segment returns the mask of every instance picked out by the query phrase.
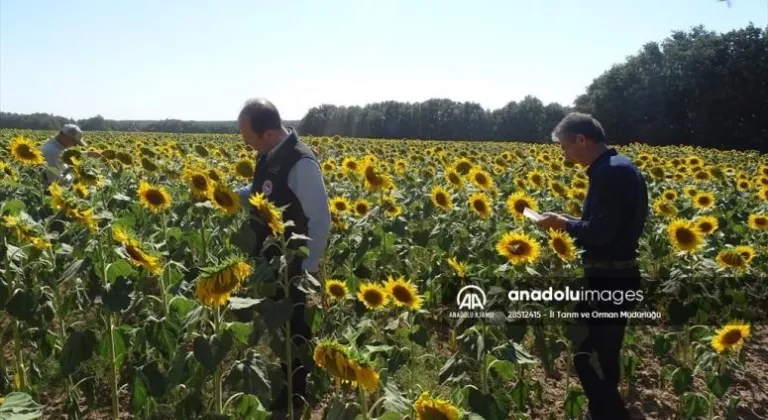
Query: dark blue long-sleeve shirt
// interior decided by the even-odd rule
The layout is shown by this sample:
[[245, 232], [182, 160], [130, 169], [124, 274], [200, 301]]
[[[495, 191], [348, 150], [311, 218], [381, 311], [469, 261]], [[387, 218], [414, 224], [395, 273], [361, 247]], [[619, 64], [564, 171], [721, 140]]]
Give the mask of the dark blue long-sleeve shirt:
[[584, 249], [583, 259], [598, 261], [624, 261], [636, 258], [638, 245], [649, 211], [647, 186], [642, 173], [630, 160], [619, 154], [615, 149], [611, 148], [600, 155], [587, 169], [589, 180], [588, 192], [584, 203], [582, 219], [567, 221], [566, 230], [575, 240], [576, 245]]

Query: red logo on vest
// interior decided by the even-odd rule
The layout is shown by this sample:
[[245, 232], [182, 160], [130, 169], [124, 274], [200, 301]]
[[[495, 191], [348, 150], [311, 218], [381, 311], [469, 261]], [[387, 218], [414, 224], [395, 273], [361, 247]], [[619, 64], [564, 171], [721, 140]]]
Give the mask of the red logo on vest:
[[266, 180], [265, 180], [262, 186], [262, 192], [266, 195], [264, 196], [268, 196], [271, 194], [273, 187], [272, 181], [268, 179]]

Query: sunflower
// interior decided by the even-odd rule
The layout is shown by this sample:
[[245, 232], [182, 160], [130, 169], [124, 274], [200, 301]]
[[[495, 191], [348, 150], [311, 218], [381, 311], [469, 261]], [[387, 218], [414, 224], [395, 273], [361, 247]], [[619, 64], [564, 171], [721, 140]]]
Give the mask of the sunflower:
[[477, 193], [473, 193], [469, 198], [468, 202], [470, 207], [481, 219], [486, 220], [491, 215], [492, 209], [490, 205], [490, 200], [488, 196], [484, 193], [479, 192]]
[[666, 173], [663, 167], [659, 166], [654, 166], [648, 171], [653, 179], [661, 180], [666, 178]]
[[692, 198], [699, 194], [696, 188], [691, 186], [689, 186], [684, 189], [685, 194]]
[[675, 205], [671, 202], [666, 200], [661, 196], [654, 201], [653, 206], [655, 212], [659, 215], [665, 217], [674, 217], [678, 214], [678, 210]]
[[218, 183], [223, 182], [219, 173], [215, 168], [212, 168], [208, 170], [207, 175], [212, 181]]
[[249, 180], [253, 178], [255, 169], [253, 163], [246, 159], [240, 159], [234, 166], [234, 172], [236, 176], [244, 179]]
[[270, 227], [272, 234], [276, 236], [283, 235], [285, 231], [285, 227], [282, 218], [282, 212], [271, 202], [267, 200], [263, 193], [257, 193], [250, 196], [249, 201], [250, 204], [257, 209], [260, 218], [263, 223]]
[[466, 263], [460, 262], [454, 257], [447, 259], [448, 264], [459, 278], [464, 278], [466, 274], [467, 267]]
[[746, 339], [750, 337], [751, 333], [750, 325], [739, 320], [735, 320], [718, 330], [712, 338], [711, 344], [715, 351], [719, 354], [738, 351], [744, 343]]
[[398, 159], [395, 163], [395, 174], [396, 172], [399, 176], [400, 175], [404, 174], [407, 168], [407, 165], [405, 161], [401, 159]]
[[167, 190], [162, 186], [154, 186], [142, 180], [137, 191], [141, 206], [156, 214], [161, 212], [170, 208], [171, 204], [171, 197]]
[[360, 173], [362, 177], [362, 182], [366, 189], [370, 192], [387, 191], [393, 186], [392, 181], [389, 175], [385, 173], [379, 168], [377, 168], [376, 163], [370, 162], [366, 162], [361, 165], [360, 169]]
[[343, 218], [338, 212], [331, 210], [330, 212], [332, 225], [337, 229], [337, 230], [342, 231], [346, 230], [347, 225], [346, 224], [343, 219]]
[[112, 233], [112, 238], [117, 242], [122, 244], [130, 242], [135, 241], [133, 234], [120, 225], [114, 225], [111, 227]]
[[508, 232], [496, 243], [496, 249], [499, 255], [506, 257], [509, 262], [515, 265], [523, 263], [534, 263], [540, 254], [540, 246], [534, 239], [524, 233]]
[[330, 208], [337, 212], [342, 213], [350, 211], [351, 206], [349, 201], [347, 198], [340, 196], [330, 198], [329, 203]]
[[191, 191], [192, 196], [196, 198], [208, 198], [213, 187], [213, 183], [209, 179], [205, 172], [196, 170], [186, 170], [184, 177], [187, 181]]
[[580, 218], [582, 215], [582, 204], [579, 203], [574, 201], [569, 201], [566, 203], [567, 213], [575, 217]]
[[520, 220], [524, 219], [523, 211], [526, 207], [537, 212], [538, 206], [536, 199], [520, 191], [509, 196], [506, 201], [506, 205], [509, 213], [516, 219]]
[[43, 156], [38, 147], [29, 139], [21, 136], [13, 139], [10, 143], [11, 154], [16, 161], [25, 166], [34, 166], [42, 164], [44, 160]]
[[570, 189], [568, 193], [568, 196], [573, 199], [582, 202], [586, 199], [586, 191], [583, 189]]
[[339, 300], [344, 298], [350, 293], [346, 285], [343, 281], [330, 279], [325, 281], [325, 293], [333, 299]]
[[363, 217], [369, 213], [371, 205], [370, 202], [364, 199], [359, 199], [354, 203], [353, 207], [355, 212], [358, 216]]
[[93, 208], [87, 209], [72, 209], [68, 210], [68, 216], [74, 219], [78, 223], [84, 226], [90, 230], [88, 231], [95, 232], [98, 228], [98, 219], [93, 216]]
[[699, 217], [693, 220], [693, 223], [699, 231], [705, 234], [710, 234], [719, 228], [719, 224], [717, 218], [712, 216], [702, 216], [704, 217]]
[[52, 247], [52, 244], [47, 240], [43, 238], [35, 237], [31, 238], [32, 243], [34, 248], [40, 251], [43, 251]]
[[57, 182], [53, 182], [48, 189], [51, 195], [51, 205], [52, 209], [57, 211], [68, 212], [72, 207], [67, 198], [62, 187]]
[[694, 179], [698, 180], [699, 181], [706, 181], [710, 180], [713, 176], [709, 172], [702, 169], [698, 169], [694, 174]]
[[132, 166], [133, 164], [133, 159], [131, 155], [127, 153], [123, 152], [118, 152], [116, 155], [116, 159], [121, 163], [124, 165], [128, 166]]
[[568, 190], [560, 183], [556, 181], [550, 179], [549, 184], [550, 190], [553, 194], [554, 195], [561, 197], [567, 197], [568, 195]]
[[750, 181], [746, 180], [737, 180], [736, 185], [737, 190], [741, 192], [745, 192], [749, 190], [751, 188], [751, 184]]
[[224, 184], [220, 183], [210, 190], [209, 199], [215, 208], [225, 215], [228, 216], [234, 216], [238, 214], [241, 208], [241, 203], [240, 196], [234, 192]]
[[760, 200], [767, 201], [768, 201], [768, 187], [762, 187], [757, 194], [757, 196]]
[[444, 175], [446, 180], [453, 186], [460, 190], [463, 186], [463, 182], [460, 173], [453, 168], [447, 168]]
[[82, 199], [86, 199], [88, 197], [89, 193], [88, 187], [86, 185], [79, 183], [75, 183], [72, 187], [73, 190], [78, 197]]
[[1, 161], [0, 162], [0, 174], [3, 174], [3, 176], [0, 180], [15, 180], [16, 178], [16, 174], [13, 167], [12, 167]]
[[157, 171], [159, 169], [157, 165], [148, 158], [146, 157], [142, 157], [140, 162], [143, 169], [148, 172], [153, 173]]
[[380, 375], [369, 365], [362, 365], [358, 362], [353, 360], [351, 363], [354, 373], [355, 371], [356, 382], [360, 388], [370, 393], [375, 392], [378, 386]]
[[415, 402], [413, 407], [416, 412], [416, 420], [456, 420], [459, 418], [460, 414], [459, 410], [447, 400], [431, 398], [427, 392], [423, 392]]
[[379, 380], [379, 375], [370, 364], [364, 361], [355, 360], [349, 353], [351, 353], [339, 343], [324, 339], [315, 347], [313, 354], [313, 360], [317, 366], [324, 369], [339, 382], [357, 386], [368, 392], [374, 392], [378, 386]]
[[490, 175], [479, 167], [475, 166], [471, 168], [468, 174], [468, 178], [472, 184], [482, 190], [487, 190], [493, 187], [494, 183]]
[[396, 279], [391, 276], [390, 275], [384, 285], [384, 286], [391, 297], [392, 302], [397, 306], [405, 307], [416, 310], [420, 309], [422, 304], [422, 299], [418, 294], [417, 288], [412, 282], [408, 281], [402, 276], [401, 276]]
[[207, 306], [216, 307], [226, 304], [232, 293], [236, 292], [251, 274], [254, 269], [240, 257], [232, 257], [216, 267], [210, 267], [204, 268], [196, 280], [195, 296], [199, 302]]
[[698, 209], [711, 209], [714, 205], [715, 199], [713, 193], [701, 192], [693, 197], [694, 207]]
[[357, 172], [359, 171], [359, 167], [358, 163], [354, 158], [350, 157], [347, 157], [343, 159], [341, 167], [342, 167], [342, 171], [345, 173], [350, 172]]
[[738, 252], [732, 249], [725, 249], [727, 250], [720, 251], [717, 256], [716, 261], [719, 266], [723, 268], [730, 268], [736, 270], [741, 270], [746, 268], [746, 262], [742, 255]]
[[398, 206], [394, 198], [390, 196], [385, 196], [380, 199], [379, 203], [381, 207], [384, 211], [387, 216], [391, 218], [395, 218], [402, 214], [402, 210], [400, 206]]
[[671, 201], [677, 200], [678, 196], [677, 192], [673, 190], [666, 190], [662, 193], [662, 197], [666, 200]]
[[434, 206], [441, 208], [445, 210], [450, 210], [452, 207], [452, 199], [450, 193], [443, 187], [439, 185], [434, 185], [431, 191], [431, 200]]
[[17, 235], [21, 241], [25, 241], [32, 237], [32, 229], [21, 218], [14, 216], [3, 216], [3, 226], [16, 231]]
[[746, 263], [750, 263], [754, 258], [755, 254], [755, 250], [752, 246], [741, 245], [743, 246], [738, 246], [733, 249], [733, 251], [740, 254]]
[[131, 233], [117, 226], [113, 228], [113, 238], [121, 244], [131, 264], [138, 267], [143, 267], [152, 274], [156, 275], [162, 273], [162, 268], [160, 259], [147, 253], [143, 250], [139, 241], [135, 239]]
[[748, 220], [748, 226], [753, 229], [758, 230], [768, 230], [768, 216], [761, 214], [750, 214]]
[[704, 244], [703, 235], [692, 222], [684, 219], [676, 219], [667, 226], [667, 233], [670, 241], [675, 248], [682, 251], [694, 251], [699, 248]]
[[197, 144], [193, 148], [196, 153], [201, 157], [205, 158], [209, 157], [209, 153], [207, 149], [201, 145]]
[[550, 237], [549, 242], [550, 247], [558, 256], [562, 260], [566, 262], [573, 261], [575, 258], [575, 246], [573, 240], [567, 233], [555, 231], [551, 229], [548, 232]]
[[468, 175], [473, 167], [473, 165], [471, 161], [465, 158], [461, 158], [456, 161], [453, 166], [456, 171], [460, 174], [464, 176]]
[[517, 190], [523, 190], [527, 188], [527, 183], [525, 179], [517, 177], [515, 177], [513, 181]]
[[530, 184], [535, 188], [540, 188], [544, 185], [545, 179], [544, 175], [541, 172], [537, 171], [531, 171], [527, 176], [527, 178]]
[[323, 174], [324, 173], [331, 173], [336, 170], [336, 166], [334, 162], [332, 161], [324, 161], [321, 166]]
[[385, 288], [379, 285], [368, 282], [365, 282], [360, 285], [357, 297], [368, 309], [374, 310], [382, 308], [388, 304], [389, 297]]
[[62, 152], [61, 157], [62, 162], [68, 165], [75, 166], [77, 162], [82, 160], [82, 152], [75, 148], [70, 148]]
[[588, 186], [586, 182], [584, 180], [578, 179], [574, 179], [571, 183], [571, 188], [574, 189], [579, 189], [586, 190]]

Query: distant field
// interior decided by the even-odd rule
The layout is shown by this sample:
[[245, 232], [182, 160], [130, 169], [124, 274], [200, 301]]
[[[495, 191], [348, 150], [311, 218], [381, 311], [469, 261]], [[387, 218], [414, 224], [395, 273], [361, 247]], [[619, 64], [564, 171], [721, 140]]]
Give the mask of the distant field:
[[[232, 239], [252, 205], [243, 206], [231, 190], [251, 181], [255, 159], [239, 136], [88, 132], [85, 139], [102, 157], [89, 157], [74, 148], [64, 154], [76, 182], [44, 189], [39, 146], [49, 132], [0, 130], [0, 254], [3, 258], [0, 300], [3, 356], [0, 383], [5, 399], [0, 414], [15, 407], [50, 418], [113, 418], [115, 409], [143, 418], [189, 418], [206, 413], [224, 413], [237, 418], [260, 419], [281, 385], [275, 357], [287, 348], [280, 334], [291, 302], [264, 299], [280, 285], [265, 276], [264, 262], [240, 254]], [[320, 157], [334, 219], [321, 281], [324, 288], [312, 296], [308, 313], [317, 340], [290, 351], [318, 366], [312, 376], [313, 418], [352, 419], [365, 406], [371, 418], [399, 419], [432, 409], [448, 418], [461, 413], [473, 418], [579, 418], [586, 409], [585, 397], [569, 361], [569, 349], [580, 331], [568, 321], [488, 322], [450, 317], [458, 308], [455, 297], [463, 285], [477, 285], [489, 294], [485, 311], [519, 309], [507, 305], [506, 290], [575, 287], [579, 275], [578, 250], [567, 236], [542, 231], [521, 215], [524, 207], [579, 216], [588, 185], [585, 168], [565, 162], [558, 147], [550, 144], [414, 141], [306, 137]], [[640, 246], [647, 296], [643, 310], [660, 312], [661, 321], [631, 320], [624, 349], [622, 387], [635, 415], [661, 419], [733, 414], [746, 418], [768, 417], [766, 330], [760, 326], [768, 306], [768, 158], [765, 154], [634, 144], [618, 148], [646, 173], [653, 208]], [[533, 303], [526, 310], [548, 312], [555, 304]], [[265, 213], [278, 211], [261, 202]]]

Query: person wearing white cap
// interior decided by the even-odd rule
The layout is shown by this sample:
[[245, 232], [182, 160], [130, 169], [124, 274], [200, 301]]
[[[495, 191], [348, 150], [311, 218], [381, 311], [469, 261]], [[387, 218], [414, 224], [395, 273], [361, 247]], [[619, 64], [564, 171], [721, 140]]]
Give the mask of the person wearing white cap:
[[64, 174], [68, 166], [62, 162], [61, 157], [64, 150], [76, 146], [88, 146], [83, 139], [83, 134], [80, 128], [74, 124], [64, 124], [58, 134], [50, 138], [42, 145], [41, 150], [49, 168], [46, 174], [49, 183], [56, 180]]

